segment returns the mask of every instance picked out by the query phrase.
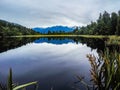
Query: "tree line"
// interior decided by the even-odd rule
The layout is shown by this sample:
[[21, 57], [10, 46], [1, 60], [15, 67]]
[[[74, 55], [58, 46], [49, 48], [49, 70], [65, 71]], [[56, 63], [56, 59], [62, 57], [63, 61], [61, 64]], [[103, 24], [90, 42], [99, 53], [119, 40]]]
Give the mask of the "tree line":
[[110, 14], [106, 11], [105, 10], [103, 14], [100, 13], [98, 20], [95, 22], [90, 22], [92, 23], [86, 26], [81, 27], [80, 29], [76, 28], [74, 31], [75, 34], [82, 34], [97, 35], [120, 35], [120, 11], [118, 11], [118, 13], [113, 12]]
[[31, 29], [25, 27], [18, 24], [12, 23], [2, 20], [0, 20], [0, 37], [9, 36], [23, 35], [28, 35], [35, 34], [39, 34]]
[[[73, 33], [71, 32], [66, 32], [62, 30], [58, 31], [50, 31], [50, 30], [45, 34], [50, 35], [68, 35]], [[44, 34], [44, 33], [43, 32], [43, 34]]]

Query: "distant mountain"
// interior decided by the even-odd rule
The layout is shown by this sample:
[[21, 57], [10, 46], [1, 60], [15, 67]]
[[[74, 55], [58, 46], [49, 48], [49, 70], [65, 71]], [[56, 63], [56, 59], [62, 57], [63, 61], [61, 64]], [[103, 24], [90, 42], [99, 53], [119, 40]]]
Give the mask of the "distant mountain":
[[72, 32], [75, 28], [76, 27], [72, 27], [62, 26], [51, 26], [53, 27], [42, 28], [40, 27], [32, 28], [34, 31], [42, 33], [48, 33], [48, 31], [53, 32]]
[[14, 23], [3, 20], [0, 20], [0, 37], [11, 36], [24, 35], [32, 35], [30, 34], [34, 35], [32, 34], [38, 34], [38, 33], [31, 29], [25, 27], [21, 25]]

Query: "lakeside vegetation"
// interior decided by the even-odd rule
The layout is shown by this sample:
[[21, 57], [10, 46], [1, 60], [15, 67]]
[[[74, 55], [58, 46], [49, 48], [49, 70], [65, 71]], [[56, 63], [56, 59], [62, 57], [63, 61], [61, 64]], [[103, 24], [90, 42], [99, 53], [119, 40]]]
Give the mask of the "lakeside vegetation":
[[2, 20], [0, 20], [0, 37], [12, 36], [17, 35], [15, 36], [20, 35], [18, 36], [25, 35], [31, 35], [40, 34], [36, 32], [31, 29], [25, 27], [21, 25], [9, 22]]
[[14, 82], [13, 80], [12, 69], [10, 68], [7, 81], [7, 85], [2, 85], [0, 82], [0, 90], [26, 90], [27, 87], [35, 85], [35, 89], [33, 90], [37, 90], [38, 84], [37, 86], [38, 82], [36, 81], [27, 83], [20, 85], [19, 85], [15, 83]]
[[81, 27], [80, 29], [76, 28], [76, 30], [74, 30], [75, 35], [76, 34], [91, 35], [120, 35], [120, 11], [118, 11], [118, 13], [113, 12], [110, 14], [106, 11], [102, 14], [100, 13], [98, 20], [95, 22], [91, 22], [91, 24], [89, 24], [86, 26]]
[[119, 78], [120, 74], [120, 51], [117, 50], [120, 49], [120, 48], [117, 48], [113, 47], [115, 48], [111, 50], [111, 48], [105, 48], [105, 50], [100, 52], [98, 52], [99, 57], [98, 55], [98, 57], [92, 54], [88, 54], [87, 57], [89, 61], [91, 68], [90, 67], [91, 81], [90, 79], [91, 83], [92, 84], [89, 84], [82, 79], [82, 77], [78, 76], [77, 77], [81, 84], [82, 83], [86, 88], [86, 90], [119, 90], [120, 88], [120, 76]]

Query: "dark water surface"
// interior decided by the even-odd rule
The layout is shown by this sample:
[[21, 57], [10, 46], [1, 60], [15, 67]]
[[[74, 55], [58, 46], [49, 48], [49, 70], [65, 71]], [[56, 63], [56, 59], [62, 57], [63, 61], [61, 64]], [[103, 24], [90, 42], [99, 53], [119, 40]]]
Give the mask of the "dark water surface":
[[[11, 67], [13, 71], [13, 79], [15, 83], [17, 83], [21, 84], [33, 81], [38, 81], [39, 83], [39, 90], [76, 90], [76, 88], [80, 88], [78, 89], [83, 90], [85, 89], [84, 85], [80, 84], [78, 84], [74, 83], [78, 81], [79, 80], [75, 77], [78, 75], [85, 78], [83, 80], [89, 84], [90, 82], [90, 64], [87, 57], [85, 56], [88, 54], [93, 54], [97, 56], [97, 51], [103, 49], [104, 45], [104, 41], [102, 40], [95, 39], [73, 38], [5, 38], [0, 40], [0, 82], [4, 84], [6, 84], [8, 72], [9, 72], [9, 68]], [[29, 90], [33, 90], [32, 86]]]

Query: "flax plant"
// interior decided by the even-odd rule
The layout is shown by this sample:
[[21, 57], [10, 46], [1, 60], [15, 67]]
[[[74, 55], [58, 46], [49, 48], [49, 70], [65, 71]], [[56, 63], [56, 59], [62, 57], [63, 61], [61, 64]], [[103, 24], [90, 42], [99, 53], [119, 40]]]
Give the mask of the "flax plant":
[[93, 55], [89, 54], [87, 56], [89, 60], [91, 67], [90, 74], [91, 72], [91, 81], [92, 81], [94, 86], [93, 89], [94, 90], [120, 90], [120, 55], [119, 51], [115, 50], [116, 49], [112, 50], [112, 51], [107, 48], [106, 48], [104, 52], [99, 53], [99, 58], [97, 58]]
[[2, 85], [1, 83], [0, 86], [0, 90], [26, 90], [26, 87], [33, 85], [35, 85], [36, 88], [34, 89], [37, 90], [38, 86], [37, 84], [38, 82], [37, 81], [26, 83], [21, 85], [17, 85], [13, 83], [12, 74], [12, 69], [10, 67], [9, 75], [8, 76], [7, 87]]

